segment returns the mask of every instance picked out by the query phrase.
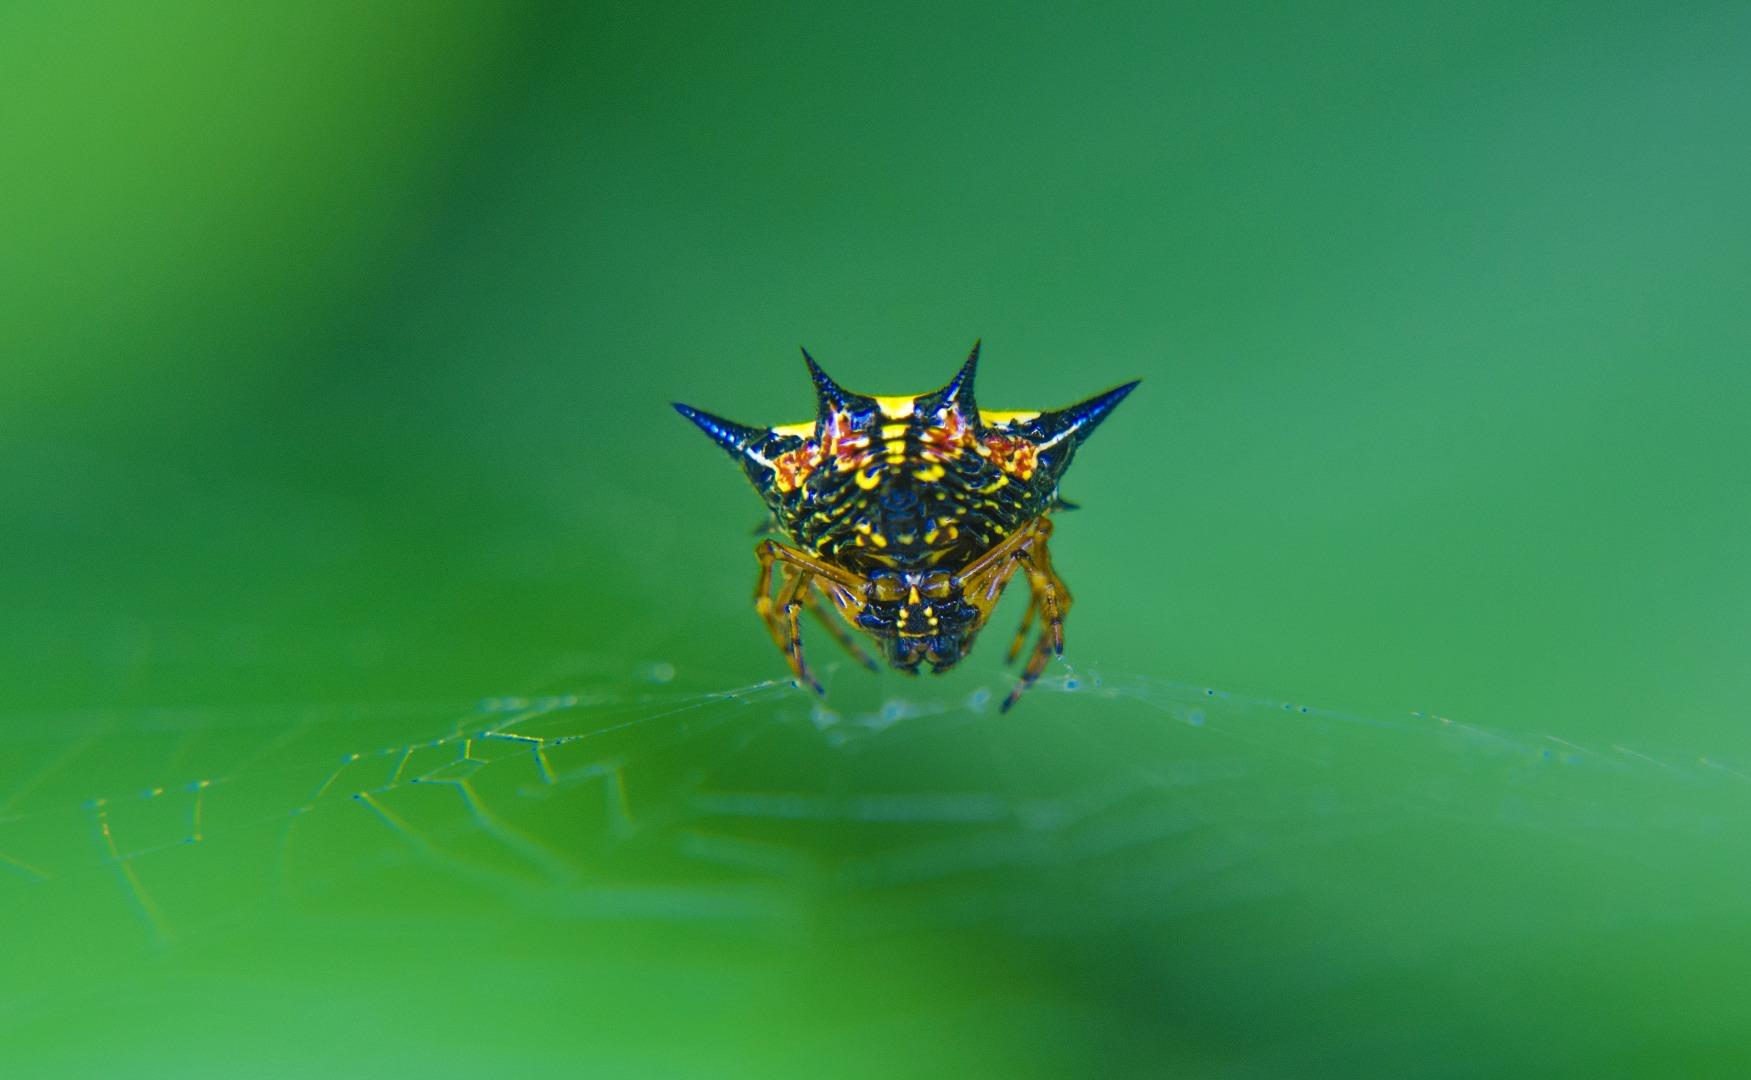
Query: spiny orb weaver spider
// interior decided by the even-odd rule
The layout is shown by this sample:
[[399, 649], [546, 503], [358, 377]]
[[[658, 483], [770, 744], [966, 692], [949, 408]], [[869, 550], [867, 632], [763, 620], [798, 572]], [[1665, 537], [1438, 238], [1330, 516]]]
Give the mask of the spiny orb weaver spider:
[[764, 429], [744, 426], [677, 402], [674, 407], [738, 460], [781, 529], [797, 546], [763, 538], [757, 545], [756, 610], [800, 683], [825, 694], [803, 656], [799, 620], [803, 607], [813, 611], [837, 642], [872, 671], [879, 667], [822, 605], [826, 599], [848, 626], [872, 636], [895, 668], [913, 675], [926, 660], [934, 673], [946, 672], [967, 654], [1013, 575], [1025, 573], [1031, 600], [1006, 658], [1013, 663], [1036, 616], [1042, 627], [1021, 678], [1001, 707], [1006, 712], [1063, 649], [1063, 621], [1072, 601], [1048, 554], [1052, 511], [1072, 508], [1058, 494], [1058, 484], [1080, 445], [1137, 384], [1136, 380], [1056, 412], [996, 412], [979, 409], [974, 399], [978, 343], [954, 378], [940, 390], [916, 396], [865, 396], [842, 389], [802, 350], [818, 395], [814, 420]]

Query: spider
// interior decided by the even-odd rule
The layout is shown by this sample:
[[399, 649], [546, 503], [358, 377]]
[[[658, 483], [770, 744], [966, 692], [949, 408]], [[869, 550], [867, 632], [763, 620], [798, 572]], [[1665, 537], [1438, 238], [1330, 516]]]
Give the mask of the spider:
[[1058, 484], [1080, 445], [1138, 383], [1133, 381], [1056, 412], [997, 412], [979, 409], [973, 389], [980, 350], [978, 342], [952, 381], [936, 391], [914, 396], [868, 396], [844, 390], [803, 350], [818, 399], [812, 421], [769, 428], [748, 427], [677, 402], [673, 406], [738, 461], [772, 514], [768, 529], [788, 535], [791, 545], [767, 537], [757, 542], [756, 610], [799, 683], [825, 695], [803, 654], [799, 616], [811, 610], [839, 644], [871, 670], [880, 669], [846, 627], [872, 637], [892, 667], [914, 675], [925, 662], [933, 673], [945, 672], [966, 656], [1012, 577], [1024, 575], [1031, 599], [1006, 657], [1013, 664], [1037, 618], [1041, 628], [1022, 674], [1001, 707], [1006, 713], [1064, 646], [1063, 622], [1072, 600], [1048, 553], [1052, 512], [1074, 508], [1059, 497]]

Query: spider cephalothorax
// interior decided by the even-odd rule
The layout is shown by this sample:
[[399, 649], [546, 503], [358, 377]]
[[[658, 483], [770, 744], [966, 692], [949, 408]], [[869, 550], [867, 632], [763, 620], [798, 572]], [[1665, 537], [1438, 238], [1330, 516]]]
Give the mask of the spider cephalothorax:
[[838, 385], [803, 351], [818, 397], [814, 421], [768, 428], [746, 427], [682, 404], [674, 406], [738, 460], [780, 529], [798, 546], [763, 540], [758, 546], [757, 610], [801, 683], [822, 691], [802, 656], [799, 628], [800, 609], [812, 608], [839, 642], [870, 667], [877, 666], [821, 606], [824, 597], [847, 624], [874, 637], [892, 666], [915, 674], [923, 663], [944, 672], [965, 656], [1011, 577], [1022, 571], [1030, 587], [1030, 605], [1008, 655], [1015, 658], [1036, 615], [1043, 626], [1021, 680], [1003, 705], [1006, 710], [1039, 675], [1050, 656], [1062, 652], [1062, 622], [1071, 597], [1052, 569], [1047, 547], [1051, 511], [1068, 506], [1058, 497], [1058, 484], [1082, 442], [1135, 386], [1135, 381], [1059, 411], [995, 412], [979, 409], [973, 391], [979, 352], [977, 343], [957, 375], [943, 388], [923, 395], [874, 397], [853, 393]]

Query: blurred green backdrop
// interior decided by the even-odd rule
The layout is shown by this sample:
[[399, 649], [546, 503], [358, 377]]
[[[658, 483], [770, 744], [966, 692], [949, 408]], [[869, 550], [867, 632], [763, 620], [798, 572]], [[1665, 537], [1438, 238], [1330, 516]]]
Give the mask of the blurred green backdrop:
[[[379, 4], [10, 5], [0, 15], [0, 735], [0, 900], [12, 914], [0, 1026], [24, 1072], [164, 1075], [531, 1071], [610, 1075], [1210, 1075], [1728, 1072], [1745, 1047], [1749, 565], [1751, 14], [1742, 4], [906, 6]], [[948, 678], [915, 682], [831, 666], [831, 714], [775, 680], [784, 672], [748, 608], [757, 502], [731, 465], [666, 408], [678, 398], [750, 423], [801, 420], [811, 408], [798, 342], [852, 388], [908, 393], [941, 384], [980, 335], [989, 408], [1057, 406], [1135, 376], [1145, 380], [1071, 472], [1056, 559], [1078, 597], [1065, 670], [1007, 719], [978, 705], [1008, 685], [990, 643]], [[525, 744], [437, 742], [520, 713], [505, 696], [555, 695], [533, 719], [566, 782], [544, 784]]]

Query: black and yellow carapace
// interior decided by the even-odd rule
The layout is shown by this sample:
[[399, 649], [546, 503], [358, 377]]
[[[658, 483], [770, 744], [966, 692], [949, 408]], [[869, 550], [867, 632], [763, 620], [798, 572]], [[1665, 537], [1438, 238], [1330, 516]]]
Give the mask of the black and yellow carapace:
[[942, 673], [966, 655], [1013, 575], [1023, 573], [1031, 590], [1030, 604], [1008, 653], [1015, 660], [1036, 617], [1042, 626], [1021, 679], [1002, 705], [1006, 711], [1063, 648], [1063, 620], [1072, 600], [1048, 553], [1052, 511], [1068, 507], [1059, 497], [1059, 482], [1081, 444], [1137, 383], [1133, 381], [1060, 411], [997, 412], [979, 409], [973, 389], [980, 348], [977, 344], [955, 377], [943, 388], [917, 396], [867, 396], [844, 390], [803, 351], [818, 397], [813, 421], [768, 428], [747, 427], [679, 403], [674, 407], [738, 460], [792, 546], [766, 538], [755, 547], [760, 569], [754, 598], [758, 613], [799, 681], [822, 693], [803, 655], [799, 621], [802, 608], [811, 609], [840, 644], [873, 670], [877, 665], [823, 606], [823, 598], [846, 624], [873, 637], [893, 667], [915, 675], [923, 662]]

